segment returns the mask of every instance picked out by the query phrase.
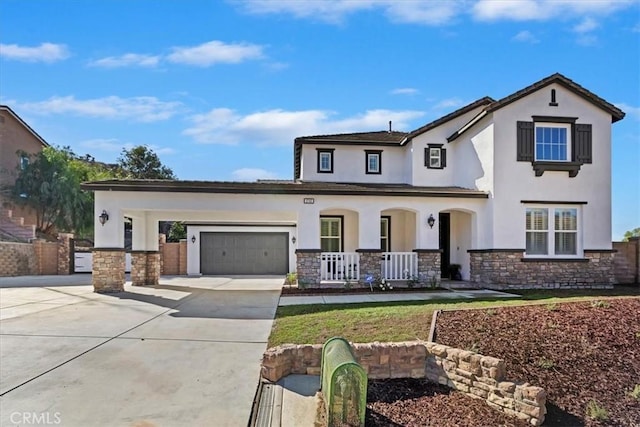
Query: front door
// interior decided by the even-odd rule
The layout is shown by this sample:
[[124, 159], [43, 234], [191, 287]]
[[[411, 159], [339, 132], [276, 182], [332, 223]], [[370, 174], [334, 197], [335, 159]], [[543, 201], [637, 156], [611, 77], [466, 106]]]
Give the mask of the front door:
[[450, 262], [450, 213], [439, 213], [439, 248], [441, 251], [441, 278], [449, 278], [449, 274], [448, 269]]

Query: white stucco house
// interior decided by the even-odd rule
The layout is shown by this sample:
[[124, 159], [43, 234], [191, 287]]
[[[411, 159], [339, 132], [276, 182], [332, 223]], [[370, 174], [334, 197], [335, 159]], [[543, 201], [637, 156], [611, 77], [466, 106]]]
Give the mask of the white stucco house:
[[[281, 274], [297, 271], [299, 280], [309, 285], [359, 280], [372, 274], [390, 280], [438, 281], [447, 275], [448, 264], [460, 264], [463, 279], [496, 288], [525, 287], [586, 287], [609, 286], [613, 283], [611, 229], [611, 125], [624, 117], [623, 111], [559, 73], [552, 75], [497, 101], [487, 96], [411, 132], [386, 131], [300, 137], [294, 141], [294, 179], [289, 181], [228, 182], [192, 181], [103, 181], [83, 184], [85, 189], [95, 191], [96, 226], [93, 275], [96, 291], [119, 290], [124, 282], [124, 245], [122, 229], [125, 217], [133, 219], [133, 278], [134, 284], [158, 283], [158, 221], [179, 220], [188, 222], [188, 275]], [[109, 215], [101, 226], [99, 215]]]

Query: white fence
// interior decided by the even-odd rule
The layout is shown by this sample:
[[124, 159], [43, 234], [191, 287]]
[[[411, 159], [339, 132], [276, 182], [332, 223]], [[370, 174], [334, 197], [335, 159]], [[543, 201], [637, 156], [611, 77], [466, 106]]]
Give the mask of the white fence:
[[382, 265], [382, 277], [387, 280], [408, 280], [417, 276], [418, 272], [418, 258], [416, 253], [412, 252], [385, 252], [381, 255], [383, 256]]
[[359, 280], [359, 253], [333, 252], [321, 252], [321, 281], [342, 281], [351, 280], [355, 281]]

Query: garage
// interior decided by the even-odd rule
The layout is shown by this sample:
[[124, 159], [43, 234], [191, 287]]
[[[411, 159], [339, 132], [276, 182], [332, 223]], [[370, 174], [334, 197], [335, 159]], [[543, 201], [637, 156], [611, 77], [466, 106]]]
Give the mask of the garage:
[[288, 233], [284, 232], [202, 232], [200, 236], [200, 269], [202, 274], [207, 275], [285, 275], [289, 270]]

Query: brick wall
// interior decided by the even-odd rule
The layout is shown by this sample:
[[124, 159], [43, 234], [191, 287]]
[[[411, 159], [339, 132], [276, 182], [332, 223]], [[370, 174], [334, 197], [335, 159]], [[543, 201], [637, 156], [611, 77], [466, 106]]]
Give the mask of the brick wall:
[[616, 283], [623, 284], [638, 284], [640, 281], [640, 238], [635, 237], [626, 242], [613, 242], [613, 247], [615, 251], [613, 261], [614, 275], [616, 279]]
[[[520, 384], [506, 380], [506, 372], [504, 360], [430, 342], [418, 341], [409, 342], [352, 344], [352, 350], [358, 362], [365, 370], [369, 379], [402, 378], [425, 378], [432, 382], [442, 384], [475, 398], [482, 399], [493, 408], [537, 426], [543, 424], [546, 411], [546, 392], [541, 388], [524, 383]], [[289, 344], [269, 349], [264, 354], [262, 364], [262, 376], [268, 380], [275, 382], [290, 374], [320, 375], [322, 345], [293, 345]]]
[[10, 276], [33, 275], [37, 274], [38, 266], [35, 250], [33, 244], [23, 243], [0, 242], [0, 276]]
[[32, 243], [34, 247], [34, 253], [36, 257], [37, 269], [35, 274], [42, 275], [54, 275], [58, 274], [58, 268], [59, 244], [55, 242], [49, 242], [39, 239]]
[[611, 288], [615, 282], [613, 271], [613, 252], [608, 250], [597, 251], [593, 250], [585, 250], [584, 258], [569, 260], [533, 259], [529, 258], [525, 259], [523, 250], [470, 250], [471, 281], [492, 289], [556, 289], [560, 288], [573, 289], [595, 288], [593, 289]]

